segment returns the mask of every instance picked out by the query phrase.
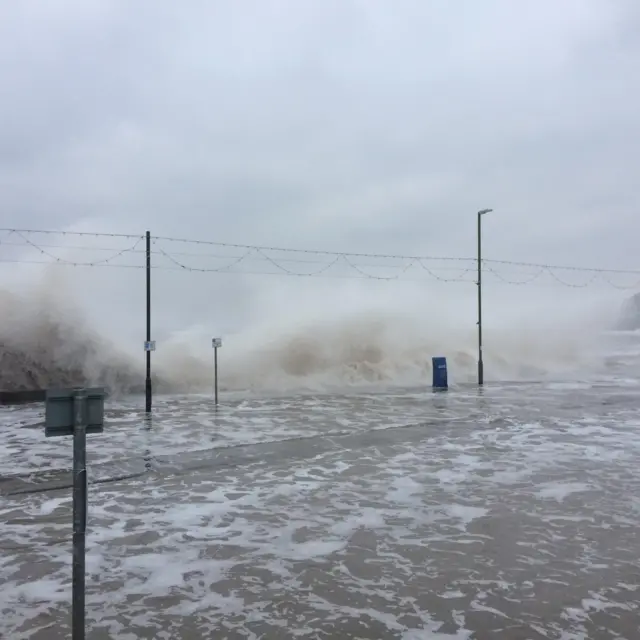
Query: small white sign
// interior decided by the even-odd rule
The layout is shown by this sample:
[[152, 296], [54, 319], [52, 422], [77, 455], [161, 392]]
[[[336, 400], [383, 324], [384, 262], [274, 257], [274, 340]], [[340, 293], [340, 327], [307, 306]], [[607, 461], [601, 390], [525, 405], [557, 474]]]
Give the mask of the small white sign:
[[156, 349], [156, 341], [151, 341], [149, 342], [145, 342], [144, 344], [144, 348], [145, 352], [149, 352], [157, 350]]
[[212, 347], [215, 348], [219, 348], [222, 346], [222, 342], [221, 338], [213, 338], [212, 341]]

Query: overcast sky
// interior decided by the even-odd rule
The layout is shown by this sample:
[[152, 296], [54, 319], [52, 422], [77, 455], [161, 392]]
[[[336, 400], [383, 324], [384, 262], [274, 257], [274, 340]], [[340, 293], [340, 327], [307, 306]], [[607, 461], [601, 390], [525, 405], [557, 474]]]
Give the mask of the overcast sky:
[[485, 257], [612, 267], [638, 267], [640, 104], [640, 3], [632, 0], [391, 0], [192, 0], [180, 3], [167, 0], [18, 0], [0, 3], [0, 189], [3, 226], [56, 229], [68, 227], [139, 233], [150, 227], [154, 234], [291, 247], [467, 256], [475, 253], [475, 211], [486, 206], [495, 210], [485, 222]]

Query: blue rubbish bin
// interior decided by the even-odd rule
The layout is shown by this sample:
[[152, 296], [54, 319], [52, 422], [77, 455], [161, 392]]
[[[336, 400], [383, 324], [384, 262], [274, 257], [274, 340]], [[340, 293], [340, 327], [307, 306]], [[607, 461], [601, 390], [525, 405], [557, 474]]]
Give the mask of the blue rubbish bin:
[[433, 384], [433, 389], [447, 389], [448, 387], [447, 363], [445, 357], [433, 357], [432, 360]]

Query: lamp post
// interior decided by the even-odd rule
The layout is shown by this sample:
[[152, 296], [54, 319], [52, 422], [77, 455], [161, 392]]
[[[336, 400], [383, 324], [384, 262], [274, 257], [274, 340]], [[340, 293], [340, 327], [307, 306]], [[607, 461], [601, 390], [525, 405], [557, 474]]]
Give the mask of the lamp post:
[[481, 234], [482, 216], [493, 211], [492, 209], [483, 209], [477, 212], [477, 267], [478, 273], [477, 277], [478, 297], [478, 319], [477, 323], [478, 327], [478, 385], [482, 386], [484, 382], [483, 349], [482, 338], [482, 238]]
[[146, 233], [146, 342], [145, 346], [146, 356], [145, 400], [145, 410], [146, 414], [150, 414], [152, 407], [152, 391], [151, 368], [151, 352], [153, 349], [151, 338], [151, 238], [150, 233], [148, 230]]

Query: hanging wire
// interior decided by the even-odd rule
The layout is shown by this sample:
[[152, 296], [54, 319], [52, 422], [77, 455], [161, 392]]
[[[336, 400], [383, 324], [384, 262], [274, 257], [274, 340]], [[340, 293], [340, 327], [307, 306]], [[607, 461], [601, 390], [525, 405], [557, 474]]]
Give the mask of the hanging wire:
[[[221, 273], [251, 275], [282, 275], [300, 277], [354, 278], [381, 281], [396, 281], [401, 280], [424, 281], [430, 279], [446, 283], [455, 282], [472, 283], [477, 264], [476, 258], [447, 256], [421, 256], [329, 251], [311, 249], [289, 248], [195, 240], [160, 236], [153, 237], [152, 254], [163, 258], [171, 266], [153, 263], [152, 268], [157, 269], [206, 273]], [[55, 264], [80, 267], [144, 268], [144, 264], [123, 264], [115, 261], [124, 256], [144, 254], [145, 250], [139, 247], [145, 235], [18, 229], [1, 229], [0, 247], [23, 248], [35, 251], [46, 259], [34, 260], [28, 257], [0, 256], [1, 263]], [[547, 276], [557, 284], [570, 288], [586, 288], [598, 281], [620, 290], [640, 288], [640, 269], [625, 270], [486, 259], [482, 263], [483, 270], [495, 277], [497, 281], [510, 285], [522, 286], [531, 284]], [[50, 237], [65, 237], [132, 240], [132, 244], [123, 248], [83, 245], [78, 242], [72, 245], [35, 241], [38, 235]], [[91, 261], [82, 261], [55, 255], [54, 250], [110, 252], [108, 256]], [[198, 252], [172, 251], [166, 247], [170, 243], [216, 248], [214, 253]], [[634, 284], [624, 285], [614, 281], [614, 276], [634, 275]], [[238, 268], [251, 262], [267, 264], [275, 270]], [[225, 265], [203, 266], [191, 263], [203, 260], [225, 260]], [[418, 266], [429, 278], [411, 278], [406, 276]], [[570, 273], [589, 276], [580, 283], [569, 277]], [[524, 268], [534, 272], [520, 278], [514, 273]], [[291, 268], [293, 264], [315, 266], [312, 270]], [[350, 273], [338, 273], [341, 267]], [[375, 272], [382, 269], [386, 270], [385, 274]], [[224, 254], [230, 249], [235, 251], [231, 254]]]

